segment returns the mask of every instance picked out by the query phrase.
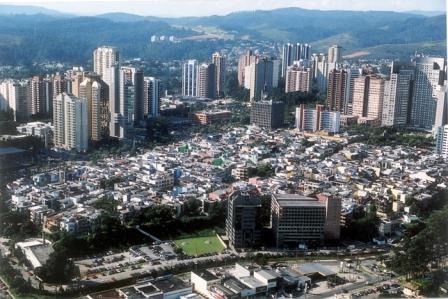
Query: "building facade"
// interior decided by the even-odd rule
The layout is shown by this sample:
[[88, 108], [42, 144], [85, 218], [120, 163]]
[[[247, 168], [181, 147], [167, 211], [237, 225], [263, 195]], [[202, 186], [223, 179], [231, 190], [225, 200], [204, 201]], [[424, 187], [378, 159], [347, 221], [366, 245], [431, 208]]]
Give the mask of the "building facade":
[[88, 148], [88, 107], [87, 100], [75, 97], [66, 93], [61, 93], [55, 98], [53, 108], [54, 137], [53, 140], [56, 147], [68, 150], [75, 150], [79, 152], [85, 152]]
[[250, 121], [252, 125], [256, 125], [262, 128], [272, 129], [281, 128], [284, 124], [284, 111], [285, 107], [283, 102], [277, 102], [270, 100], [272, 101], [266, 101], [252, 102], [251, 110], [250, 115]]
[[229, 195], [227, 210], [226, 229], [227, 236], [229, 239], [229, 244], [231, 248], [251, 248], [260, 245], [262, 229], [259, 219], [261, 211], [261, 200], [257, 194], [250, 190], [236, 190]]

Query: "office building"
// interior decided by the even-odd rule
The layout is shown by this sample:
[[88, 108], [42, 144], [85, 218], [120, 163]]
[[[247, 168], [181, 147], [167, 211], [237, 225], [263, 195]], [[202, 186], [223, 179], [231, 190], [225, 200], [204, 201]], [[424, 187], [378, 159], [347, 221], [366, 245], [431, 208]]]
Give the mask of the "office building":
[[277, 247], [297, 248], [301, 245], [304, 245], [313, 241], [323, 241], [325, 237], [326, 207], [325, 203], [321, 202], [314, 198], [293, 194], [273, 194], [271, 204], [271, 225]]
[[144, 104], [145, 118], [156, 118], [160, 116], [160, 104], [162, 93], [162, 85], [161, 80], [153, 77], [144, 77]]
[[283, 102], [276, 102], [271, 100], [269, 101], [264, 101], [252, 102], [251, 110], [250, 115], [250, 121], [252, 125], [256, 125], [261, 128], [274, 129], [278, 128], [283, 127], [284, 123], [284, 112], [285, 108]]
[[195, 96], [203, 98], [208, 98], [212, 99], [215, 98], [215, 87], [216, 89], [215, 80], [216, 76], [215, 71], [215, 65], [212, 63], [209, 64], [205, 63], [198, 66], [197, 71], [197, 77], [196, 90], [197, 92]]
[[215, 84], [214, 92], [216, 97], [221, 97], [224, 93], [225, 76], [226, 72], [226, 60], [224, 56], [217, 52], [212, 55], [212, 63], [214, 64], [215, 70], [215, 76], [214, 80]]
[[435, 97], [437, 101], [435, 120], [433, 128], [433, 136], [436, 137], [438, 130], [438, 128], [447, 124], [448, 124], [448, 86], [446, 85], [439, 85], [441, 86], [437, 86], [435, 93]]
[[101, 141], [109, 136], [109, 86], [102, 80], [100, 75], [96, 74], [86, 74], [84, 81], [80, 84], [79, 91], [79, 98], [87, 100], [88, 132], [89, 140], [94, 141]]
[[340, 128], [340, 112], [336, 111], [332, 111], [324, 110], [323, 105], [316, 105], [316, 109], [306, 108], [304, 104], [302, 104], [296, 108], [296, 128], [301, 131], [308, 131], [312, 132], [319, 131], [324, 131], [335, 134], [339, 132]]
[[267, 58], [258, 58], [255, 62], [250, 64], [250, 100], [259, 100], [270, 95], [272, 92], [273, 84], [272, 86], [273, 72], [273, 63], [271, 59]]
[[197, 72], [198, 64], [197, 60], [188, 60], [187, 62], [183, 64], [182, 69], [182, 95], [184, 96], [193, 97], [197, 96]]
[[314, 74], [313, 80], [314, 78], [316, 81], [316, 86], [320, 93], [325, 93], [327, 89], [328, 64], [325, 55], [321, 54], [315, 55], [317, 54], [313, 54], [313, 59], [312, 57]]
[[296, 60], [310, 60], [311, 58], [311, 45], [307, 44], [297, 44], [297, 48], [298, 52], [296, 56]]
[[295, 65], [289, 66], [286, 71], [285, 88], [285, 93], [292, 92], [302, 92], [307, 93], [311, 91], [312, 77], [312, 70], [309, 68], [301, 67], [296, 64]]
[[342, 47], [338, 45], [332, 45], [328, 50], [328, 63], [341, 63], [342, 61]]
[[194, 114], [194, 118], [195, 122], [202, 125], [206, 125], [218, 123], [221, 123], [229, 121], [231, 117], [231, 112], [227, 110], [219, 110], [217, 111], [201, 111]]
[[257, 57], [252, 50], [247, 50], [245, 54], [241, 55], [238, 62], [238, 81], [240, 86], [246, 86], [249, 84], [245, 82], [249, 80], [251, 80], [245, 75], [247, 75], [246, 71], [246, 67], [250, 66], [253, 62], [254, 64], [257, 59]]
[[347, 84], [346, 83], [348, 79], [347, 76], [347, 71], [343, 70], [332, 69], [329, 73], [328, 77], [327, 100], [327, 105], [329, 110], [342, 112], [344, 111], [345, 89]]
[[444, 71], [445, 63], [444, 58], [424, 57], [417, 57], [415, 60], [416, 70], [414, 88], [412, 98], [410, 117], [410, 125], [416, 129], [431, 130], [434, 124], [437, 101], [435, 98], [435, 92], [438, 85], [443, 85], [443, 81], [445, 77]]
[[94, 50], [93, 57], [93, 69], [95, 73], [104, 76], [110, 67], [115, 64], [119, 63], [119, 52], [115, 47], [107, 46], [103, 46]]
[[383, 103], [384, 93], [384, 81], [381, 77], [374, 75], [368, 75], [359, 77], [354, 80], [353, 107], [353, 115], [360, 117], [364, 117], [373, 120], [377, 120], [377, 122], [381, 123]]
[[55, 98], [53, 107], [54, 143], [56, 147], [68, 150], [75, 150], [79, 152], [85, 152], [88, 148], [88, 105], [86, 99], [81, 99], [66, 93], [61, 93]]
[[409, 107], [412, 97], [413, 82], [415, 74], [415, 70], [413, 66], [406, 66], [394, 62], [391, 66], [391, 72], [389, 80], [385, 81], [382, 118], [382, 126], [406, 126], [408, 122]]
[[230, 247], [234, 249], [239, 248], [249, 248], [260, 245], [262, 229], [260, 222], [258, 221], [261, 211], [261, 201], [258, 195], [252, 190], [234, 190], [229, 196], [227, 208], [226, 231]]

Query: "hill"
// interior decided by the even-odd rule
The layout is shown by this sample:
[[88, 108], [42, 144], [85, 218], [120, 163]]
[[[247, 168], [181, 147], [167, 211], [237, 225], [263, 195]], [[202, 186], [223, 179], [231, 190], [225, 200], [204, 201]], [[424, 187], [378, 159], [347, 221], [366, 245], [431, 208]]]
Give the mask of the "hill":
[[[202, 59], [209, 56], [213, 51], [240, 44], [239, 39], [254, 41], [265, 40], [281, 43], [286, 42], [302, 42], [311, 43], [313, 51], [324, 52], [331, 44], [341, 44], [344, 48], [344, 54], [368, 53], [366, 57], [408, 57], [416, 51], [427, 51], [434, 55], [442, 55], [446, 53], [442, 45], [446, 39], [446, 26], [445, 15], [429, 16], [416, 13], [405, 13], [381, 11], [329, 11], [309, 10], [298, 8], [285, 8], [266, 11], [261, 10], [232, 13], [224, 16], [165, 18], [129, 14], [117, 12], [104, 14], [93, 17], [80, 17], [32, 6], [10, 6], [2, 5], [0, 9], [0, 64], [24, 64], [51, 60], [85, 64], [90, 58], [94, 48], [103, 44], [110, 44], [116, 46], [122, 51], [124, 58], [140, 57], [145, 58], [176, 59], [195, 58]], [[174, 35], [179, 38], [190, 37], [181, 43], [149, 44], [149, 37], [154, 34], [161, 35]], [[199, 35], [198, 28], [206, 28], [212, 38], [205, 40], [191, 37]], [[233, 40], [223, 40], [230, 36]]]

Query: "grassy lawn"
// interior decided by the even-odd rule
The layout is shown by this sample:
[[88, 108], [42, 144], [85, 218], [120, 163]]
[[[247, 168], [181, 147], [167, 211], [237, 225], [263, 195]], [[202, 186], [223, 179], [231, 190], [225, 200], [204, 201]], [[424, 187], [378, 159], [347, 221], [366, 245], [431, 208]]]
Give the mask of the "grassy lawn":
[[202, 236], [186, 238], [185, 237], [175, 240], [176, 247], [182, 248], [182, 249], [186, 255], [195, 256], [207, 253], [214, 253], [221, 252], [224, 248], [218, 238], [214, 234], [207, 236]]

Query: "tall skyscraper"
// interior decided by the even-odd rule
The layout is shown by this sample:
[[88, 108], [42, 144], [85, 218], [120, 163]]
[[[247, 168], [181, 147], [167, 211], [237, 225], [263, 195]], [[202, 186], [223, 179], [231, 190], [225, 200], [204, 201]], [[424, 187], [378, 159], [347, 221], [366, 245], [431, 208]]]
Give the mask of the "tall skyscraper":
[[300, 67], [297, 65], [289, 66], [286, 72], [285, 89], [285, 93], [292, 92], [297, 92], [295, 91], [307, 93], [311, 91], [312, 77], [312, 71], [310, 68]]
[[294, 43], [288, 43], [283, 45], [282, 54], [282, 69], [281, 76], [284, 77], [286, 76], [287, 68], [293, 65], [295, 61], [304, 60], [310, 60], [311, 56], [311, 46], [308, 44]]
[[438, 85], [443, 85], [443, 81], [445, 76], [444, 69], [445, 62], [444, 58], [424, 57], [418, 57], [415, 59], [416, 69], [415, 81], [412, 99], [410, 118], [410, 126], [420, 129], [431, 130], [434, 124], [437, 101], [434, 95]]
[[317, 88], [321, 93], [325, 93], [327, 89], [328, 64], [326, 58], [324, 54], [320, 54], [316, 55], [313, 54], [313, 59], [312, 57], [313, 62], [314, 78], [315, 79], [317, 84]]
[[88, 131], [87, 100], [78, 98], [72, 95], [61, 93], [55, 98], [53, 107], [54, 143], [56, 147], [82, 152], [88, 150]]
[[296, 60], [310, 60], [311, 58], [311, 46], [308, 44], [299, 44], [301, 43], [297, 44], [297, 50], [298, 52], [296, 56]]
[[353, 111], [353, 100], [354, 80], [357, 78], [362, 74], [360, 69], [352, 68], [347, 68], [346, 71], [347, 74], [345, 82], [345, 89], [344, 102], [343, 113], [347, 115], [352, 115]]
[[371, 119], [376, 119], [381, 122], [383, 104], [384, 90], [384, 80], [376, 75], [369, 75], [367, 76], [363, 76], [355, 79], [354, 87], [353, 102], [353, 115], [361, 117], [367, 117]]
[[433, 128], [433, 133], [434, 137], [437, 137], [438, 132], [439, 128], [447, 124], [448, 124], [448, 86], [446, 85], [441, 85], [436, 88], [435, 94], [434, 94], [437, 101], [435, 120]]
[[227, 207], [226, 232], [227, 236], [229, 239], [229, 244], [231, 248], [249, 248], [260, 245], [262, 229], [260, 222], [258, 221], [261, 211], [261, 201], [258, 195], [252, 190], [234, 190], [229, 197]]
[[250, 99], [253, 100], [259, 100], [263, 98], [263, 96], [268, 96], [272, 93], [273, 64], [272, 60], [268, 58], [260, 58], [254, 63], [250, 64]]
[[273, 65], [273, 73], [272, 84], [273, 88], [277, 88], [279, 84], [279, 79], [281, 75], [281, 60], [279, 59], [274, 58], [272, 59]]
[[30, 114], [29, 108], [30, 94], [30, 85], [29, 81], [19, 81], [10, 79], [0, 82], [0, 92], [1, 110], [4, 111], [11, 109], [13, 110], [14, 120], [17, 121], [26, 121]]
[[327, 100], [327, 105], [329, 110], [343, 112], [344, 108], [345, 91], [347, 78], [347, 72], [344, 70], [340, 70], [332, 69], [329, 73], [328, 77]]
[[160, 116], [160, 103], [162, 90], [161, 89], [161, 82], [159, 79], [152, 77], [144, 77], [144, 92], [145, 114], [145, 118], [155, 118]]
[[183, 64], [182, 71], [182, 95], [184, 96], [195, 97], [197, 94], [197, 72], [198, 64], [197, 60], [188, 60], [187, 62]]
[[109, 136], [109, 86], [102, 80], [100, 75], [96, 74], [87, 74], [84, 80], [80, 85], [79, 98], [87, 100], [88, 132], [89, 140], [98, 141], [105, 139]]
[[121, 125], [125, 132], [125, 137], [130, 134], [135, 124], [137, 124], [144, 119], [144, 91], [143, 72], [135, 67], [122, 66], [120, 69], [120, 112], [123, 123]]
[[199, 97], [208, 98], [212, 99], [215, 98], [215, 77], [216, 79], [215, 72], [215, 65], [212, 63], [209, 64], [205, 63], [198, 66], [197, 71], [197, 82], [196, 86], [197, 92], [196, 96]]
[[112, 137], [121, 139], [125, 137], [125, 133], [124, 128], [122, 125], [123, 122], [122, 118], [120, 100], [120, 71], [119, 64], [117, 63], [106, 69], [105, 73], [103, 76], [104, 81], [109, 87], [109, 113], [110, 117], [109, 128], [109, 136]]
[[332, 45], [328, 50], [328, 63], [341, 63], [342, 61], [342, 47], [338, 45]]
[[412, 96], [413, 82], [415, 74], [415, 70], [413, 66], [402, 65], [394, 62], [391, 66], [391, 72], [389, 80], [385, 80], [384, 98], [383, 102], [382, 123], [383, 126], [406, 126], [408, 123], [409, 106]]
[[440, 126], [437, 128], [436, 141], [436, 150], [437, 154], [441, 155], [444, 159], [448, 159], [448, 125], [442, 125], [444, 126]]
[[212, 63], [214, 64], [215, 68], [215, 80], [214, 78], [215, 84], [215, 96], [220, 97], [224, 92], [225, 77], [226, 71], [226, 60], [224, 56], [217, 52], [212, 55]]
[[30, 82], [31, 110], [30, 109], [31, 115], [44, 114], [46, 113], [46, 87], [48, 87], [44, 83], [43, 78], [40, 76], [36, 76], [32, 77]]
[[250, 80], [246, 75], [247, 73], [245, 68], [249, 66], [257, 60], [257, 56], [255, 55], [254, 54], [252, 50], [247, 50], [245, 54], [241, 55], [238, 62], [238, 81], [240, 86], [246, 86], [248, 85], [247, 81]]
[[72, 80], [71, 87], [71, 92], [74, 96], [79, 97], [79, 88], [80, 84], [84, 81], [84, 76], [89, 72], [85, 71], [82, 67], [74, 67], [72, 71], [71, 69], [71, 82]]
[[119, 63], [119, 52], [115, 47], [107, 46], [103, 46], [94, 50], [93, 57], [93, 66], [94, 72], [102, 76], [106, 74], [108, 68], [117, 63]]
[[293, 65], [294, 61], [297, 60], [297, 55], [300, 55], [300, 46], [298, 51], [297, 44], [288, 43], [283, 45], [282, 54], [282, 69], [281, 76], [284, 78], [286, 76], [287, 68], [292, 65]]

